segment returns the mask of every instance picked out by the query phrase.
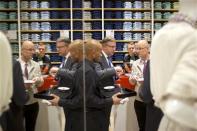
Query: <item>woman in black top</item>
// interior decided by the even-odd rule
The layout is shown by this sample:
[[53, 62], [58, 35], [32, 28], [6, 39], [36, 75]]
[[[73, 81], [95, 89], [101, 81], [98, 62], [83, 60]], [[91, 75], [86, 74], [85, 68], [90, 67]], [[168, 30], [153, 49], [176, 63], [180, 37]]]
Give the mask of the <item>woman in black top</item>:
[[[62, 100], [58, 98], [60, 97], [54, 96], [56, 98], [52, 100], [53, 105], [57, 105], [63, 106], [69, 109], [67, 116], [66, 131], [105, 131], [105, 126], [104, 128], [105, 125], [102, 118], [103, 118], [105, 114], [103, 113], [102, 108], [114, 104], [119, 104], [120, 100], [122, 100], [117, 97], [117, 94], [113, 96], [111, 97], [113, 98], [107, 98], [105, 99], [100, 97], [99, 90], [97, 86], [98, 79], [98, 75], [94, 69], [94, 61], [99, 59], [101, 51], [101, 44], [94, 40], [90, 40], [84, 42], [82, 41], [78, 43], [72, 43], [70, 47], [70, 51], [71, 55], [74, 59], [78, 59], [79, 63], [76, 71], [74, 75], [73, 84], [73, 89], [72, 96], [70, 99], [66, 99]], [[85, 51], [83, 54], [83, 49], [85, 49]]]

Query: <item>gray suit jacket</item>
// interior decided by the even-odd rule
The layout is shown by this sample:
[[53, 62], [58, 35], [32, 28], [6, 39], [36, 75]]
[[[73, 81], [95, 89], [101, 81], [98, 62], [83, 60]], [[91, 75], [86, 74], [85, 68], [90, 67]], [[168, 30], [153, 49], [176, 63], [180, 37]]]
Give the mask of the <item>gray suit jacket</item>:
[[[31, 80], [36, 77], [38, 78], [38, 82], [37, 80], [34, 84], [32, 84], [31, 88], [28, 88], [27, 90], [30, 98], [29, 99], [27, 103], [26, 104], [26, 105], [35, 103], [36, 101], [37, 103], [37, 98], [36, 100], [33, 96], [34, 93], [37, 93], [37, 89], [39, 86], [41, 82], [42, 84], [43, 80], [41, 73], [40, 67], [38, 63], [32, 60], [29, 61], [30, 65], [30, 68], [28, 72], [28, 79]], [[19, 60], [20, 64], [22, 61], [20, 58]]]

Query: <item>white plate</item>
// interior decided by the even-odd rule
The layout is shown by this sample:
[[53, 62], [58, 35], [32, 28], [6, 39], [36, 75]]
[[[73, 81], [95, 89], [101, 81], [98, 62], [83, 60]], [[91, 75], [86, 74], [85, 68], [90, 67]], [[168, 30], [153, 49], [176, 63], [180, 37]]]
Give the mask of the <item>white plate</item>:
[[110, 89], [114, 89], [116, 87], [112, 86], [108, 86], [104, 87], [104, 89], [109, 90]]
[[138, 78], [137, 81], [142, 82], [144, 81], [144, 78]]
[[52, 103], [50, 101], [46, 100], [43, 99], [41, 102], [48, 105], [52, 105]]
[[27, 84], [33, 84], [35, 82], [32, 80], [25, 80], [24, 83]]
[[70, 90], [70, 88], [68, 87], [58, 87], [59, 90]]
[[130, 77], [132, 75], [129, 73], [125, 73], [125, 76]]

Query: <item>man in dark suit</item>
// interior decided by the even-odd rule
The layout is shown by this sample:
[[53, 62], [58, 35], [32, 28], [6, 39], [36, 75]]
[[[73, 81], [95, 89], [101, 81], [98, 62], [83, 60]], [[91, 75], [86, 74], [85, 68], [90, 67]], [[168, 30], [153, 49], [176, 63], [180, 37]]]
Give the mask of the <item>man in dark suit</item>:
[[140, 91], [139, 92], [140, 96], [146, 104], [147, 105], [146, 108], [146, 120], [145, 131], [157, 131], [160, 123], [161, 117], [162, 119], [163, 114], [161, 110], [155, 106], [154, 107], [154, 102], [153, 97], [150, 90], [150, 61], [148, 61], [144, 70], [144, 82]]
[[[99, 60], [100, 69], [99, 66], [95, 67], [95, 69], [99, 77], [99, 84], [100, 94], [102, 98], [109, 98], [113, 96], [115, 94], [120, 91], [119, 87], [114, 86], [115, 82], [114, 84], [117, 75], [120, 75], [122, 72], [122, 68], [113, 66], [111, 58], [114, 53], [116, 49], [116, 43], [114, 39], [108, 38], [106, 38], [101, 41], [102, 47], [102, 55], [100, 61]], [[112, 105], [108, 106], [107, 106], [104, 108], [103, 109], [105, 116], [105, 118], [103, 122], [105, 123], [105, 127], [108, 128], [109, 126], [110, 120], [110, 116]], [[110, 89], [106, 89], [107, 86], [113, 86], [116, 88]], [[106, 128], [105, 130], [107, 130]]]
[[21, 67], [19, 62], [14, 59], [13, 60], [13, 88], [14, 86], [13, 92], [12, 101], [9, 105], [9, 110], [5, 112], [2, 116], [2, 119], [0, 120], [2, 124], [2, 127], [4, 131], [24, 131], [23, 116], [23, 107], [26, 102], [27, 102], [28, 98], [28, 96], [26, 92], [25, 93], [25, 88], [23, 80]]
[[69, 70], [71, 70], [74, 63], [75, 62], [71, 59], [69, 51], [69, 46], [71, 42], [68, 38], [59, 38], [58, 40], [57, 38], [56, 45], [57, 50], [59, 54], [59, 55], [63, 57], [63, 59], [58, 71], [56, 77], [58, 80], [58, 87], [62, 87], [60, 86], [66, 87], [64, 86], [68, 87], [71, 87], [72, 85], [71, 81], [68, 81], [66, 78], [67, 75]]
[[[73, 81], [72, 81], [77, 65], [74, 61], [70, 56], [69, 50], [69, 46], [71, 43], [70, 39], [66, 38], [58, 38], [56, 42], [56, 47], [59, 54], [59, 55], [63, 57], [63, 59], [58, 71], [57, 70], [56, 79], [58, 80], [58, 84], [56, 89], [53, 90], [52, 93], [57, 95], [58, 96], [63, 100], [69, 97], [71, 97], [73, 86]], [[65, 118], [68, 119], [69, 119], [68, 113], [68, 109], [65, 107], [63, 107], [64, 111]], [[57, 88], [59, 87], [66, 87], [71, 88], [67, 91], [61, 91], [58, 89]], [[65, 129], [66, 131], [66, 128]]]

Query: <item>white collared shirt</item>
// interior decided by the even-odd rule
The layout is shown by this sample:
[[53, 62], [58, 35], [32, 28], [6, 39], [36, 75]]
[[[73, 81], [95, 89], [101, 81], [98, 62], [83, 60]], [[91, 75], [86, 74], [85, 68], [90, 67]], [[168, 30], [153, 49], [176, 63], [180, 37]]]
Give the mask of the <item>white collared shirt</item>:
[[68, 53], [65, 57], [64, 64], [62, 63], [64, 62], [61, 63], [60, 68], [64, 67], [62, 66], [66, 64], [68, 57], [70, 57], [70, 53]]
[[104, 56], [107, 61], [107, 63], [111, 63], [111, 68], [112, 67], [114, 67], [112, 63], [112, 62], [109, 61], [108, 58], [109, 57], [103, 50], [102, 52]]

